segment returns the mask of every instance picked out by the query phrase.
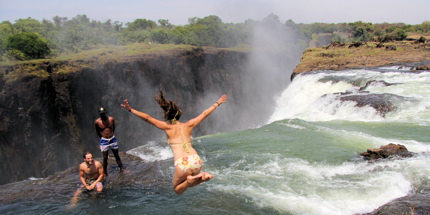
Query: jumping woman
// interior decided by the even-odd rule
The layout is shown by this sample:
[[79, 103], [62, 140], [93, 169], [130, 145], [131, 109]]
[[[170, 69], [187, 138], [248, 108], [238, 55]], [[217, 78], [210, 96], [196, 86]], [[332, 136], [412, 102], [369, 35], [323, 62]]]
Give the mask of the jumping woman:
[[164, 118], [167, 122], [158, 120], [152, 117], [147, 114], [134, 109], [130, 108], [128, 101], [124, 99], [124, 104], [120, 104], [124, 109], [132, 113], [147, 122], [164, 131], [167, 136], [167, 142], [171, 147], [174, 157], [175, 170], [173, 178], [173, 185], [175, 192], [179, 195], [186, 191], [188, 187], [192, 187], [209, 180], [214, 176], [206, 172], [200, 172], [202, 168], [202, 163], [199, 156], [191, 144], [191, 133], [193, 128], [195, 127], [218, 107], [223, 103], [227, 101], [227, 96], [224, 94], [211, 106], [196, 117], [184, 123], [180, 122], [179, 120], [182, 114], [181, 109], [172, 101], [165, 99], [162, 91], [160, 90], [156, 96], [156, 100], [164, 112]]

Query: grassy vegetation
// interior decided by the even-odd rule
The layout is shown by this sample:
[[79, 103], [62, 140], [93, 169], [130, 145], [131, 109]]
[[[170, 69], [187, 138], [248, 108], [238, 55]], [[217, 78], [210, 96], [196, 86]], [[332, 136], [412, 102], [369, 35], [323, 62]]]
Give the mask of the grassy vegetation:
[[[71, 54], [61, 55], [55, 58], [23, 61], [4, 61], [0, 63], [1, 74], [3, 74], [3, 79], [7, 82], [15, 81], [20, 77], [28, 76], [47, 77], [50, 75], [49, 74], [44, 66], [45, 62], [55, 66], [53, 73], [68, 73], [73, 72], [87, 68], [94, 69], [99, 65], [105, 64], [109, 62], [125, 62], [138, 57], [152, 57], [161, 55], [166, 56], [171, 56], [197, 48], [196, 46], [188, 45], [158, 44], [152, 44], [134, 43], [123, 46], [119, 46], [109, 45], [90, 50], [86, 50]], [[202, 47], [207, 52], [214, 52], [222, 50], [228, 51], [249, 52], [252, 48], [248, 45], [241, 45], [236, 47], [224, 48]]]
[[10, 72], [6, 70], [2, 70], [3, 78], [6, 83], [14, 81], [21, 77], [29, 77], [33, 76], [40, 77], [48, 77], [49, 75], [44, 68], [39, 65], [41, 64], [31, 63], [29, 64], [23, 63], [14, 66], [13, 71], [14, 72]]
[[116, 46], [110, 45], [91, 50], [87, 50], [72, 54], [60, 56], [53, 60], [65, 60], [69, 61], [84, 60], [103, 57], [107, 59], [115, 59], [119, 60], [124, 59], [135, 56], [149, 54], [169, 54], [170, 51], [183, 50], [191, 50], [193, 46], [187, 45], [158, 44], [147, 44], [136, 43], [127, 45], [123, 46]]

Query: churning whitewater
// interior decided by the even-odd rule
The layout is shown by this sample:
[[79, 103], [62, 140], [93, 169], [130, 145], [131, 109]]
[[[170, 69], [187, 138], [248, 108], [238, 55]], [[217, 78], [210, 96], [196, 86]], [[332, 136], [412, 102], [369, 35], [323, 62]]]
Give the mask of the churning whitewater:
[[[283, 93], [277, 101], [277, 106], [273, 114], [269, 120], [269, 123], [277, 120], [298, 118], [309, 121], [326, 121], [337, 120], [360, 121], [378, 121], [428, 123], [430, 111], [430, 102], [429, 73], [427, 72], [409, 72], [409, 70], [401, 70], [395, 67], [390, 67], [371, 70], [350, 70], [338, 72], [326, 71], [304, 73], [295, 80]], [[364, 107], [357, 107], [355, 102], [343, 102], [334, 95], [336, 93], [345, 93], [347, 92], [353, 94], [391, 94], [393, 99], [402, 98], [402, 101], [396, 101], [394, 110], [384, 117], [373, 108], [368, 106]], [[370, 83], [365, 89], [365, 91], [359, 89]]]

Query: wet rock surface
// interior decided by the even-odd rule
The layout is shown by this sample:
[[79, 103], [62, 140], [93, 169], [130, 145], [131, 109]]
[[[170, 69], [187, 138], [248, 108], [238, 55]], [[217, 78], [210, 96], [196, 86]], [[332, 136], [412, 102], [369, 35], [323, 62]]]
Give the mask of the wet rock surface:
[[353, 101], [355, 102], [357, 107], [360, 107], [369, 106], [373, 108], [380, 113], [381, 116], [385, 116], [385, 114], [391, 111], [395, 110], [395, 107], [391, 101], [391, 99], [396, 98], [401, 98], [401, 97], [391, 94], [361, 94], [359, 95], [344, 95], [340, 97], [341, 102], [342, 101]]
[[366, 159], [369, 160], [374, 160], [384, 158], [401, 157], [405, 158], [406, 157], [411, 157], [415, 155], [415, 153], [409, 152], [405, 146], [400, 144], [396, 144], [390, 143], [390, 144], [379, 147], [381, 148], [367, 149], [367, 151], [360, 154], [362, 156]]
[[391, 202], [380, 207], [376, 210], [370, 213], [364, 214], [365, 215], [401, 215], [405, 214], [424, 215], [430, 214], [430, 194], [429, 189], [420, 193], [412, 194], [405, 197], [399, 198], [392, 201]]
[[[63, 199], [66, 201], [72, 199], [73, 193], [82, 185], [79, 178], [79, 170], [78, 165], [74, 167], [71, 167], [64, 171], [56, 173], [46, 178], [20, 181], [0, 186], [0, 205], [12, 204], [16, 202], [28, 201], [29, 202], [36, 201], [48, 198], [54, 198]], [[162, 184], [171, 183], [171, 175], [166, 176], [153, 174], [154, 173], [153, 168], [159, 168], [160, 163], [156, 162], [149, 162], [147, 163], [138, 157], [125, 153], [120, 153], [120, 156], [125, 168], [128, 173], [121, 173], [112, 153], [109, 157], [108, 164], [108, 171], [109, 175], [105, 177], [102, 181], [104, 185], [104, 190], [120, 189], [121, 187], [140, 186], [148, 188]], [[95, 160], [102, 161], [102, 157], [96, 157]]]

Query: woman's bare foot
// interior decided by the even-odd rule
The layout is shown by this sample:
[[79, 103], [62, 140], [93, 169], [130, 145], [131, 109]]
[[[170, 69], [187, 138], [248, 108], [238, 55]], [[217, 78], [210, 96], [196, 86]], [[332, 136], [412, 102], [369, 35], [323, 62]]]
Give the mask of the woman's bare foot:
[[203, 174], [202, 177], [202, 181], [210, 181], [208, 180], [212, 179], [213, 175], [210, 174], [206, 172], [201, 173]]
[[187, 179], [188, 187], [192, 187], [197, 185], [203, 182], [208, 181], [214, 176], [206, 172], [202, 172], [204, 173], [200, 173], [194, 176], [187, 176]]
[[202, 178], [203, 174], [201, 172], [200, 174], [193, 176], [189, 175], [188, 177], [187, 175], [187, 182], [188, 186], [186, 187], [192, 187], [202, 182]]

